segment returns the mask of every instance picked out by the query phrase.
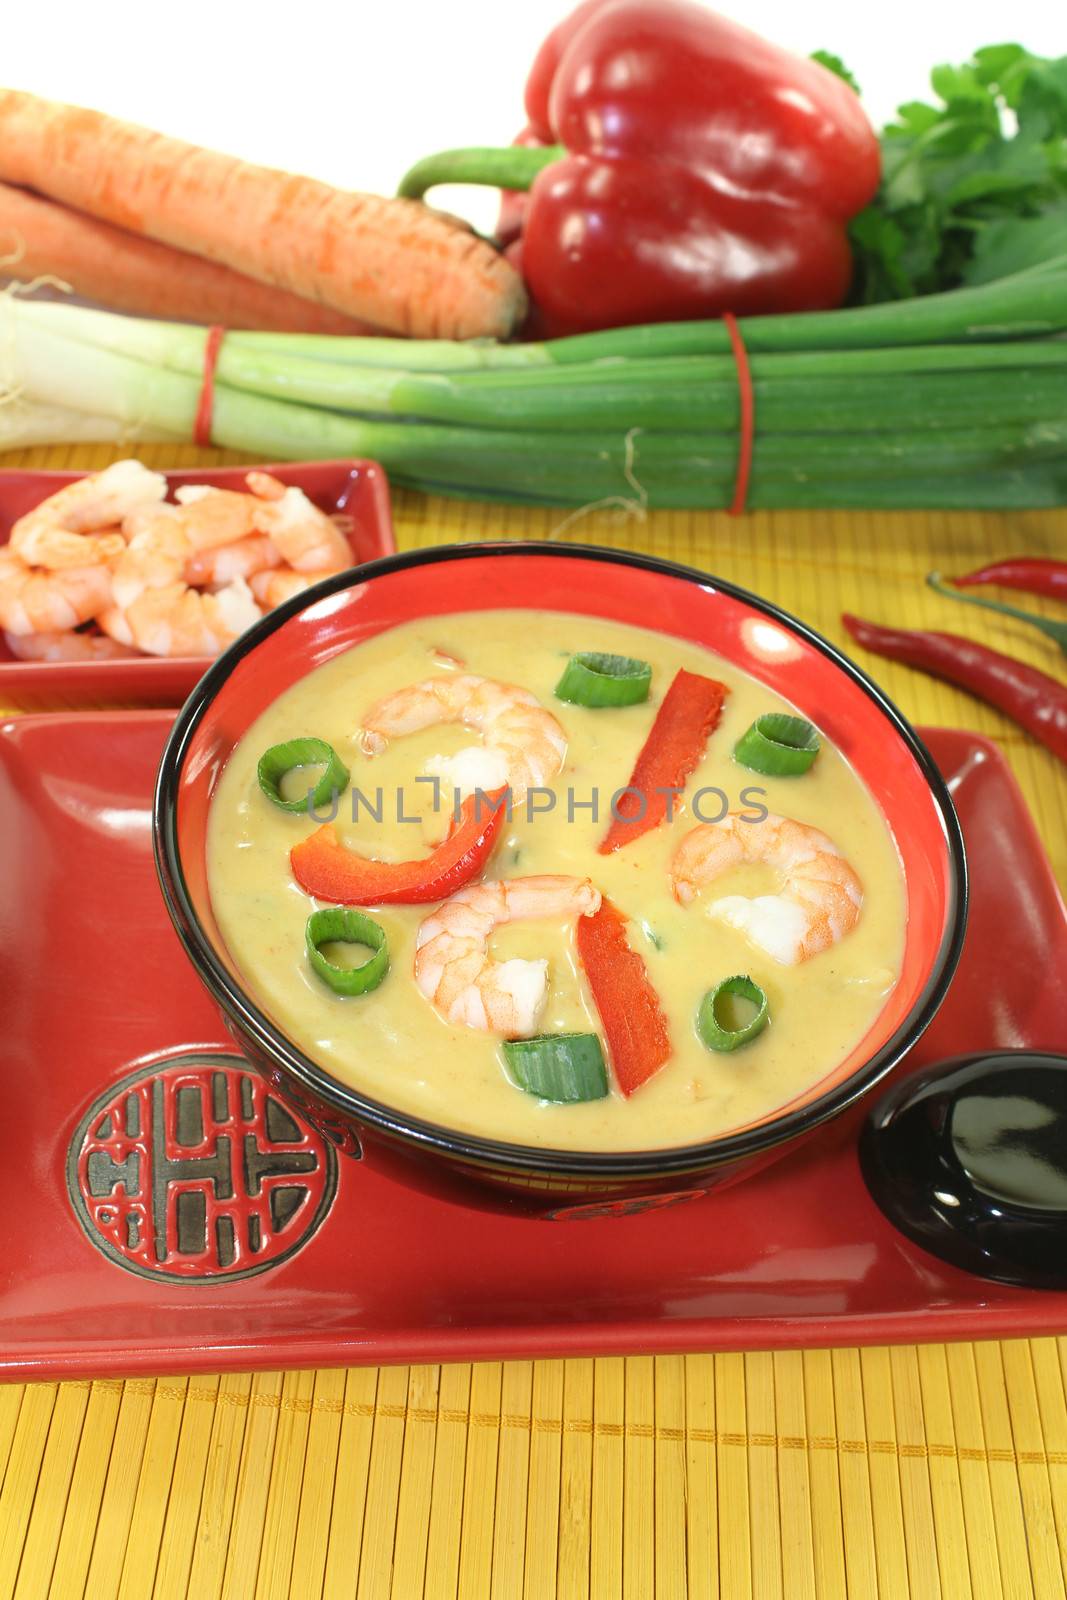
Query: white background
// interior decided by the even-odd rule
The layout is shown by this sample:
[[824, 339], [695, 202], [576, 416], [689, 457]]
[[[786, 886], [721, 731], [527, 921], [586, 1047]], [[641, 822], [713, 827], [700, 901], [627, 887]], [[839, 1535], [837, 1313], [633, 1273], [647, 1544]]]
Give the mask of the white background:
[[[7, 85], [93, 107], [263, 163], [301, 170], [340, 185], [390, 193], [407, 166], [422, 155], [454, 145], [508, 143], [522, 123], [522, 90], [529, 61], [544, 34], [569, 8], [569, 0], [352, 0], [338, 4], [314, 0], [139, 0], [21, 0], [6, 7], [0, 78]], [[803, 53], [823, 47], [843, 57], [859, 80], [869, 112], [880, 123], [901, 100], [924, 96], [930, 65], [961, 61], [977, 46], [1015, 38], [1040, 54], [1067, 52], [1067, 25], [1060, 0], [896, 0], [881, 6], [858, 0], [724, 0], [720, 8], [763, 34]], [[469, 191], [435, 191], [435, 200], [489, 227], [496, 210], [490, 195]]]

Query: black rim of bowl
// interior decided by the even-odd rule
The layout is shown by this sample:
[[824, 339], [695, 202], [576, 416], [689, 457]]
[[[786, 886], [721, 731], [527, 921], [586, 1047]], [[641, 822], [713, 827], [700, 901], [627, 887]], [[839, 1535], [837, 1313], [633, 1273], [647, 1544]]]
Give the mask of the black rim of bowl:
[[[410, 1145], [487, 1168], [527, 1174], [636, 1178], [695, 1171], [749, 1157], [812, 1130], [853, 1104], [892, 1069], [922, 1035], [942, 1002], [958, 962], [966, 926], [967, 872], [962, 832], [947, 787], [930, 754], [902, 714], [870, 678], [830, 642], [780, 608], [714, 575], [657, 557], [594, 546], [529, 541], [437, 546], [388, 556], [328, 578], [268, 613], [230, 646], [206, 672], [180, 710], [162, 754], [154, 798], [153, 835], [156, 868], [167, 909], [186, 953], [224, 1014], [277, 1066], [318, 1098], [361, 1123]], [[617, 1152], [589, 1152], [523, 1146], [449, 1128], [391, 1108], [341, 1083], [301, 1051], [232, 979], [201, 926], [188, 891], [177, 845], [177, 798], [185, 754], [207, 708], [236, 665], [298, 613], [334, 593], [419, 566], [486, 557], [521, 559], [532, 555], [612, 563], [687, 582], [728, 595], [786, 628], [828, 658], [876, 704], [919, 766], [939, 814], [950, 865], [949, 906], [941, 942], [926, 984], [906, 1019], [870, 1059], [840, 1083], [803, 1106], [748, 1129], [691, 1145]]]

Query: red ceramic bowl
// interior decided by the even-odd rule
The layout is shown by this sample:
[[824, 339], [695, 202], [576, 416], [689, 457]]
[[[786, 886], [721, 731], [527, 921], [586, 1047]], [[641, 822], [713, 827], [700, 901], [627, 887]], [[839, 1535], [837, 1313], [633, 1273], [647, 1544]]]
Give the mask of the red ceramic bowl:
[[[876, 1085], [920, 1036], [943, 999], [959, 955], [965, 923], [966, 873], [961, 831], [947, 790], [928, 753], [898, 711], [852, 663], [806, 627], [765, 602], [705, 574], [656, 559], [601, 549], [529, 543], [441, 547], [392, 557], [325, 582], [264, 618], [226, 652], [201, 680], [176, 721], [161, 762], [154, 811], [156, 862], [168, 910], [187, 951], [237, 1041], [270, 1080], [345, 1150], [444, 1195], [480, 1179], [483, 1196], [514, 1205], [547, 1213], [575, 1199], [615, 1200], [622, 1209], [656, 1196], [688, 1195], [766, 1164]], [[311, 669], [381, 631], [416, 618], [472, 609], [509, 607], [554, 610], [641, 625], [709, 647], [809, 712], [858, 772], [882, 808], [903, 861], [908, 907], [902, 975], [875, 1023], [851, 1055], [800, 1097], [750, 1126], [693, 1146], [619, 1153], [587, 1153], [529, 1148], [450, 1130], [382, 1104], [335, 1080], [289, 1039], [249, 993], [217, 930], [208, 890], [205, 855], [206, 821], [217, 777], [245, 729], [279, 694]]]

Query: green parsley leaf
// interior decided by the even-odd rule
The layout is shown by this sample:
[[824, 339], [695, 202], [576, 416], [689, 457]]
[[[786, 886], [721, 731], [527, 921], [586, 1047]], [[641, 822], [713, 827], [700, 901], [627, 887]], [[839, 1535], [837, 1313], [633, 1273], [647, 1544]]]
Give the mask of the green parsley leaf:
[[1067, 198], [1036, 217], [1001, 219], [990, 223], [977, 233], [972, 254], [963, 272], [963, 281], [968, 285], [981, 284], [1037, 266], [1057, 255], [1067, 255]]
[[810, 58], [844, 81], [858, 96], [861, 92], [860, 87], [851, 72], [840, 57], [830, 52], [822, 50], [817, 50], [812, 53]]
[[865, 304], [940, 291], [1031, 267], [1067, 250], [1063, 209], [1067, 199], [1067, 57], [1045, 60], [1014, 42], [980, 48], [967, 63], [936, 66], [930, 80], [939, 103], [905, 102], [882, 133], [883, 182], [873, 203], [850, 226], [855, 264], [852, 302]]

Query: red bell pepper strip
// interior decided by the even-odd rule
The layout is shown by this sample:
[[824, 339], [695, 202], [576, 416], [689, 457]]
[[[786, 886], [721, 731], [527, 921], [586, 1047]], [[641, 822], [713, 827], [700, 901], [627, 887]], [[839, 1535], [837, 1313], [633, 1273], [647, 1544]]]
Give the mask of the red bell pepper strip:
[[473, 879], [488, 861], [504, 823], [506, 788], [473, 796], [464, 801], [458, 822], [447, 839], [426, 858], [400, 863], [381, 862], [358, 854], [339, 843], [333, 824], [325, 824], [290, 850], [290, 864], [298, 884], [317, 899], [345, 905], [416, 904], [445, 899]]
[[612, 1069], [622, 1094], [629, 1097], [671, 1058], [672, 1051], [667, 1022], [656, 991], [649, 980], [645, 964], [628, 942], [625, 916], [605, 897], [595, 915], [578, 918], [576, 938], [579, 958], [590, 985], [606, 1037]]
[[645, 743], [638, 756], [626, 792], [617, 799], [612, 822], [598, 848], [600, 854], [609, 854], [659, 825], [668, 814], [675, 792], [681, 791], [702, 758], [708, 737], [718, 724], [728, 688], [716, 681], [680, 668], [666, 694]]
[[[528, 129], [512, 152], [463, 150], [428, 158], [405, 177], [400, 192], [417, 196], [437, 182], [481, 182], [530, 193], [521, 221], [521, 266], [545, 337], [638, 323], [832, 308], [844, 301], [852, 274], [846, 224], [874, 197], [880, 178], [880, 144], [853, 90], [818, 63], [796, 56], [690, 0], [588, 0], [548, 36], [537, 57], [526, 88]], [[506, 221], [513, 228], [517, 207], [510, 201]]]
[[920, 669], [960, 687], [1005, 713], [1067, 763], [1067, 686], [1039, 670], [959, 635], [882, 627], [845, 613], [841, 622], [858, 643], [880, 655]]
[[1067, 601], [1067, 563], [1050, 559], [1017, 557], [990, 564], [969, 573], [948, 580], [955, 586], [962, 588], [984, 585], [995, 585]]

